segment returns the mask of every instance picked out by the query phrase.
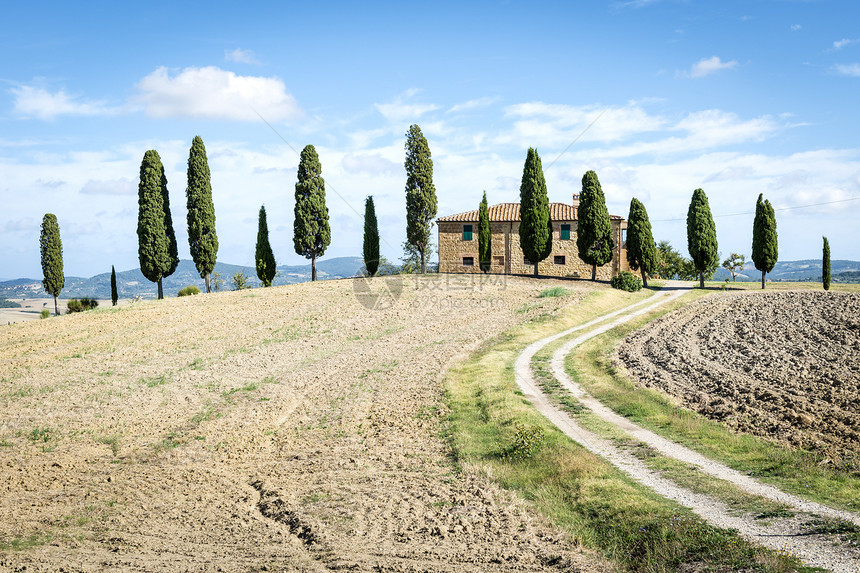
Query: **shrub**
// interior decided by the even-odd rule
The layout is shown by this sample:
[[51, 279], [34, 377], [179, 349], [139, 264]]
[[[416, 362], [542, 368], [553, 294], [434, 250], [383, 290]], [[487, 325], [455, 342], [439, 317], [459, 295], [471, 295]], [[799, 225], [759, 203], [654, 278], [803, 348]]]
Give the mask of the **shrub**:
[[96, 308], [99, 302], [95, 299], [91, 299], [87, 297], [84, 297], [79, 300], [77, 299], [70, 299], [67, 303], [67, 314], [86, 311]]
[[42, 309], [40, 312], [40, 319], [46, 319], [50, 317], [50, 311], [47, 309]]
[[201, 290], [197, 286], [193, 285], [189, 285], [179, 290], [177, 296], [180, 297], [193, 295], [200, 294]]
[[545, 438], [544, 431], [540, 426], [517, 423], [513, 441], [511, 444], [502, 451], [502, 457], [511, 460], [523, 460], [531, 457], [543, 447]]
[[640, 290], [642, 287], [642, 283], [640, 279], [628, 271], [621, 271], [619, 274], [611, 279], [611, 286], [617, 289], [624, 290], [628, 292], [634, 292]]
[[239, 290], [250, 289], [252, 285], [248, 284], [249, 277], [243, 272], [236, 272], [232, 279], [233, 286], [233, 290]]
[[565, 288], [561, 287], [554, 287], [545, 290], [541, 292], [538, 296], [539, 298], [554, 297], [567, 296], [568, 292]]

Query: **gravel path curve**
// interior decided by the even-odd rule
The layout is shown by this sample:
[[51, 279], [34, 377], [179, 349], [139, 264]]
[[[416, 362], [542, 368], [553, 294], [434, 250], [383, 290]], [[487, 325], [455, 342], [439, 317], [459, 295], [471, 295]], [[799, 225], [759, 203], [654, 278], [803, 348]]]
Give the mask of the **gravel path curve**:
[[772, 499], [802, 512], [860, 523], [860, 515], [835, 509], [790, 495], [707, 458], [685, 447], [665, 439], [621, 417], [589, 395], [568, 376], [564, 368], [564, 358], [576, 346], [623, 323], [676, 299], [689, 290], [688, 286], [662, 290], [643, 301], [535, 342], [524, 349], [515, 362], [515, 375], [520, 388], [535, 407], [567, 435], [594, 453], [601, 456], [644, 485], [690, 509], [707, 521], [719, 527], [734, 528], [747, 539], [772, 549], [789, 552], [800, 557], [805, 564], [837, 571], [860, 572], [860, 556], [848, 554], [844, 546], [833, 546], [832, 539], [824, 542], [812, 536], [802, 535], [799, 520], [777, 520], [766, 526], [748, 517], [731, 514], [727, 506], [714, 498], [682, 488], [649, 468], [632, 454], [617, 447], [611, 442], [578, 425], [569, 415], [554, 406], [535, 381], [531, 369], [531, 358], [547, 344], [596, 325], [601, 325], [565, 343], [552, 357], [552, 372], [562, 385], [595, 414], [667, 456], [698, 466], [706, 473], [733, 483], [744, 491]]

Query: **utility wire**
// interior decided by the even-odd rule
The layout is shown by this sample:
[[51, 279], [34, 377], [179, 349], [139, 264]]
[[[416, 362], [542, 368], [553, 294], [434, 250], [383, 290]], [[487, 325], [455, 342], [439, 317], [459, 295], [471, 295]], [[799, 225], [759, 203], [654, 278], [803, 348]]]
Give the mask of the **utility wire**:
[[[774, 211], [782, 211], [807, 208], [835, 204], [860, 200], [860, 196], [846, 199], [832, 201], [819, 203], [795, 206], [778, 208], [774, 209]], [[720, 218], [749, 215], [755, 215], [754, 211], [719, 215], [714, 215], [713, 218]], [[653, 220], [652, 222], [664, 222], [685, 221], [687, 218], [672, 218], [668, 219]]]

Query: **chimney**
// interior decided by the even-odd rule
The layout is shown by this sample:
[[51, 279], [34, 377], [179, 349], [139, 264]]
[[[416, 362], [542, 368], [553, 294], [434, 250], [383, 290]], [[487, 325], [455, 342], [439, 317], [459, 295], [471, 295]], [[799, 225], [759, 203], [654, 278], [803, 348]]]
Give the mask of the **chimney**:
[[572, 205], [574, 209], [574, 218], [578, 220], [578, 207], [580, 202], [580, 198], [579, 194], [573, 194], [572, 197]]

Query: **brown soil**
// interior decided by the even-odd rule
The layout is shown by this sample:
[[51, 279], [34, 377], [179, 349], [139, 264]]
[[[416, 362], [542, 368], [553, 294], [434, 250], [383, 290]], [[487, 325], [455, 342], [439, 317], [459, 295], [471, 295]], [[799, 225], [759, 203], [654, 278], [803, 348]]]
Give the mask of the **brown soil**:
[[[120, 310], [109, 309], [2, 327], [0, 339], [0, 570], [56, 571], [134, 570], [245, 571], [545, 571], [608, 570], [599, 559], [572, 546], [566, 535], [549, 525], [526, 503], [497, 488], [477, 472], [455, 465], [445, 438], [441, 373], [452, 360], [516, 323], [576, 301], [579, 297], [537, 299], [540, 290], [565, 283], [509, 278], [483, 283], [470, 277], [409, 279], [400, 289], [396, 279], [375, 279], [356, 294], [353, 280], [345, 280], [136, 303]], [[380, 291], [400, 295], [395, 301], [373, 298]]]
[[646, 386], [660, 389], [675, 397], [683, 405], [740, 431], [771, 438], [793, 445], [822, 452], [835, 459], [847, 455], [854, 458], [860, 451], [860, 298], [857, 294], [808, 291], [713, 295], [667, 315], [630, 335], [619, 348], [618, 358], [635, 379]]

